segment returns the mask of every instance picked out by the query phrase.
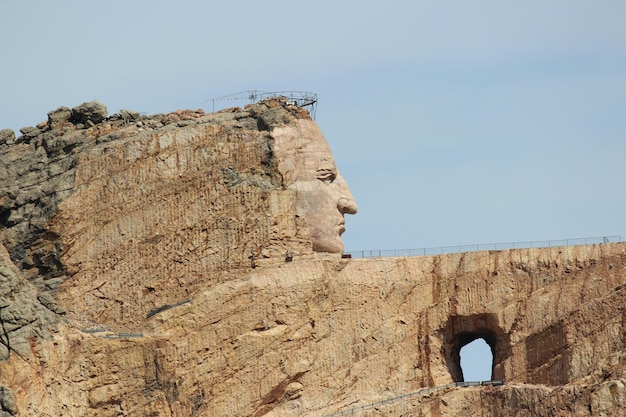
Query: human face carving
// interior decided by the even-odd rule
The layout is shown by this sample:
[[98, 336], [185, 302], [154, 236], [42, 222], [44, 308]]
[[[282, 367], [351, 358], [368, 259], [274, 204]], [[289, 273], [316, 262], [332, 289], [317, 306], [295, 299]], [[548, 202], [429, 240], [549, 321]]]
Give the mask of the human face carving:
[[278, 166], [288, 189], [294, 189], [297, 193], [296, 214], [304, 219], [309, 229], [314, 252], [343, 253], [344, 246], [341, 236], [345, 230], [344, 214], [356, 214], [357, 206], [345, 180], [340, 175], [329, 147], [314, 121], [299, 118], [294, 124], [276, 128], [271, 132], [274, 139], [274, 152], [278, 160]]

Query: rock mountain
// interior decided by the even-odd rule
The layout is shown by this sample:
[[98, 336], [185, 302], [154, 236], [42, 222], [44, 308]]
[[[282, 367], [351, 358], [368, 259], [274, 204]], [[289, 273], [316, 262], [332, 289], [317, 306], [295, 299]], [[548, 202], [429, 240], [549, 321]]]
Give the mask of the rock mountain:
[[[98, 101], [49, 112], [47, 121], [21, 130], [19, 138], [9, 129], [0, 133], [0, 416], [487, 416], [626, 416], [626, 243], [619, 243], [539, 249], [522, 249], [411, 257], [359, 259], [342, 258], [343, 215], [358, 210], [317, 127], [306, 111], [280, 97], [248, 106], [211, 113], [187, 110], [147, 117], [125, 109], [111, 116]], [[459, 359], [460, 347], [477, 338], [484, 338], [493, 350], [492, 379], [505, 381], [502, 385], [458, 387], [451, 383], [464, 380]]]

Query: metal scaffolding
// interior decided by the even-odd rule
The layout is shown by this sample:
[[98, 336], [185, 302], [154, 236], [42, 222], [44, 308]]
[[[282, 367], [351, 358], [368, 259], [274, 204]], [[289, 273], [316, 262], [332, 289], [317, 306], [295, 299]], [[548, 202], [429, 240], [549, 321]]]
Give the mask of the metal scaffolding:
[[303, 91], [282, 91], [268, 92], [257, 90], [249, 90], [233, 94], [206, 100], [212, 102], [212, 111], [215, 112], [216, 102], [225, 101], [248, 101], [250, 105], [269, 98], [285, 98], [287, 103], [287, 104], [305, 108], [308, 110], [311, 115], [312, 119], [315, 119], [316, 108], [317, 104], [317, 94]]

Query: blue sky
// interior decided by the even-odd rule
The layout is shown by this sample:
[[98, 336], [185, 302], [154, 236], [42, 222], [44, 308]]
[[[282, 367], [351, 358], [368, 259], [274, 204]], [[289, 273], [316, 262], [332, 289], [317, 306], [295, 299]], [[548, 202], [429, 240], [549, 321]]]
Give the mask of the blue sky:
[[62, 105], [71, 107], [94, 98], [108, 105], [110, 114], [124, 108], [150, 113], [167, 112], [182, 108], [211, 108], [207, 99], [246, 90], [304, 90], [319, 94], [317, 120], [359, 205], [360, 213], [347, 219], [346, 250], [414, 248], [464, 244], [555, 239], [626, 234], [626, 192], [623, 185], [626, 140], [626, 3], [619, 1], [356, 1], [317, 1], [149, 2], [111, 0], [104, 3], [69, 1], [57, 2], [37, 1], [3, 2], [1, 6], [0, 49], [4, 55], [0, 83], [0, 127], [18, 129], [45, 120], [47, 112]]

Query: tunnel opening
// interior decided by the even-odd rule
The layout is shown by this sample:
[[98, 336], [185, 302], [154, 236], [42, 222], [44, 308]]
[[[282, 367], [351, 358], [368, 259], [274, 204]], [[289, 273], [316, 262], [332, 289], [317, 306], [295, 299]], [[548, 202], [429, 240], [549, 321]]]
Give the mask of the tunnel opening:
[[487, 343], [485, 339], [481, 337], [477, 338], [460, 347], [460, 364], [462, 381], [484, 381], [493, 380], [493, 369], [494, 363], [493, 359], [494, 355], [491, 346]]
[[[443, 351], [446, 363], [453, 381], [460, 382], [495, 380], [504, 380], [505, 361], [511, 356], [511, 348], [509, 335], [505, 333], [498, 324], [497, 317], [489, 312], [475, 315], [461, 316], [451, 316], [445, 326], [440, 330], [443, 340]], [[464, 351], [466, 357], [461, 364], [461, 349], [468, 346], [470, 350], [469, 355]], [[471, 368], [476, 367], [472, 365], [477, 365], [480, 370], [482, 376], [475, 376]], [[468, 368], [464, 361], [468, 359], [475, 362]], [[473, 348], [478, 348], [479, 352], [476, 356], [471, 352]], [[479, 345], [474, 346], [473, 342]]]

